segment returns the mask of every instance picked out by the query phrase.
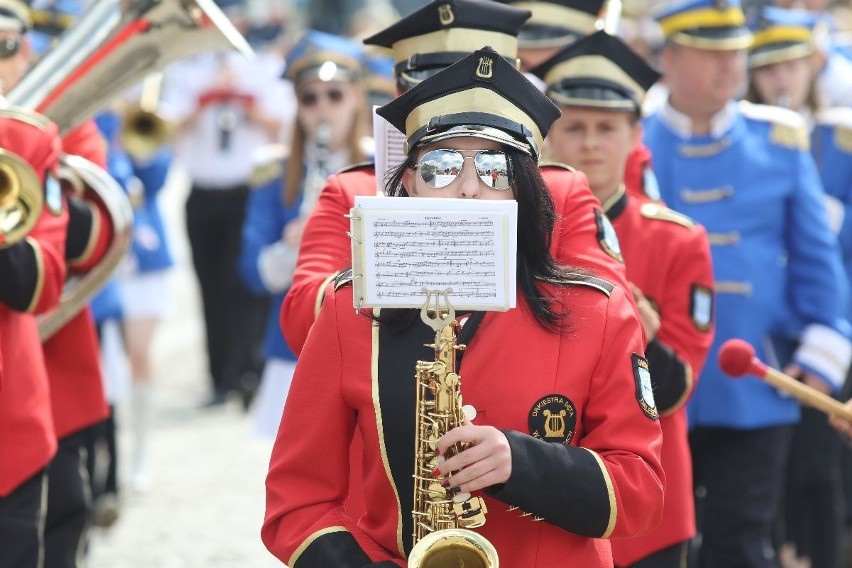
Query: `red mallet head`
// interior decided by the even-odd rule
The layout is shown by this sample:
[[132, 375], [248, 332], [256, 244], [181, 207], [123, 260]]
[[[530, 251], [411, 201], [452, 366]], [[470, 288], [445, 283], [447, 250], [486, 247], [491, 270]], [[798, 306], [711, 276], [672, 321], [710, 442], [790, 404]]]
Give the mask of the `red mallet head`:
[[734, 377], [739, 377], [749, 374], [754, 374], [762, 377], [764, 373], [764, 367], [760, 361], [755, 358], [755, 351], [751, 344], [741, 339], [729, 339], [721, 346], [718, 357], [720, 367], [725, 373]]

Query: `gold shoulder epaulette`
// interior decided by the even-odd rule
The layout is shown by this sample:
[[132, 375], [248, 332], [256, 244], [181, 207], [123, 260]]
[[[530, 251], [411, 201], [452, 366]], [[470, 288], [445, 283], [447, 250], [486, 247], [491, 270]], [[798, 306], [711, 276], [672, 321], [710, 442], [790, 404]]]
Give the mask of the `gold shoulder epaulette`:
[[557, 278], [540, 278], [544, 282], [561, 286], [574, 285], [585, 286], [593, 288], [600, 291], [609, 297], [614, 289], [614, 285], [608, 281], [590, 275], [579, 273], [570, 272], [564, 274]]
[[568, 171], [575, 172], [576, 170], [571, 166], [560, 162], [550, 161], [544, 161], [539, 164], [539, 168], [550, 167], [559, 169], [563, 169]]
[[662, 205], [655, 203], [643, 203], [640, 208], [641, 215], [646, 218], [653, 219], [675, 223], [687, 228], [691, 228], [696, 224], [693, 220], [687, 216], [672, 210]]
[[284, 172], [285, 160], [289, 153], [288, 149], [284, 146], [279, 144], [274, 144], [261, 147], [252, 155], [253, 168], [249, 183], [252, 188], [256, 188], [267, 184], [275, 179], [283, 176]]
[[744, 116], [750, 119], [771, 123], [770, 141], [780, 146], [801, 150], [808, 150], [810, 146], [810, 140], [806, 123], [801, 115], [794, 111], [780, 107], [750, 103], [746, 101], [740, 101], [740, 108]]
[[347, 166], [339, 170], [337, 174], [353, 171], [368, 169], [374, 169], [375, 165], [373, 161], [365, 161], [359, 163]]
[[818, 125], [825, 125], [834, 128], [834, 141], [837, 148], [848, 153], [852, 153], [852, 108], [846, 107], [834, 107], [819, 111], [814, 119]]
[[47, 128], [51, 121], [43, 115], [33, 110], [6, 103], [0, 105], [0, 115], [24, 122], [33, 126], [43, 131]]

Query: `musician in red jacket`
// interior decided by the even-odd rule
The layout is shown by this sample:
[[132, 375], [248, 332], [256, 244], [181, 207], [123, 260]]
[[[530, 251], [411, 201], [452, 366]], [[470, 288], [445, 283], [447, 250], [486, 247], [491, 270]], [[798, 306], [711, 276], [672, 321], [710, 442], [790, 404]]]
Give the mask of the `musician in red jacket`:
[[[83, 450], [87, 443], [86, 428], [105, 420], [109, 413], [103, 386], [98, 337], [91, 311], [87, 304], [53, 335], [45, 340], [43, 346], [50, 385], [54, 424], [59, 447], [49, 467], [48, 510], [45, 527], [45, 568], [70, 568], [74, 566], [86, 543], [85, 535], [89, 525], [92, 507], [89, 482]], [[81, 276], [99, 265], [115, 238], [112, 220], [103, 203], [95, 198], [90, 188], [85, 187], [68, 196], [69, 222], [65, 253], [69, 274]], [[94, 122], [90, 120], [63, 136], [63, 152], [68, 155], [80, 156], [103, 168], [106, 164], [106, 146]]]
[[[415, 428], [429, 431], [429, 418], [416, 423], [416, 381], [399, 379], [413, 374], [418, 359], [435, 359], [434, 331], [420, 321], [418, 310], [354, 311], [352, 287], [343, 277], [326, 291], [319, 318], [305, 345], [291, 387], [267, 477], [267, 511], [262, 536], [267, 547], [291, 568], [402, 566], [412, 549], [415, 505], [413, 479], [415, 461], [429, 468], [442, 497], [454, 496], [464, 511], [472, 492], [483, 498], [488, 510], [484, 526], [471, 528], [494, 544], [502, 565], [543, 568], [570, 562], [582, 567], [611, 566], [610, 537], [639, 535], [656, 526], [661, 511], [664, 483], [659, 461], [660, 429], [643, 348], [642, 332], [626, 292], [601, 279], [577, 273], [555, 261], [548, 246], [557, 210], [536, 164], [545, 133], [560, 111], [512, 66], [487, 46], [421, 83], [378, 111], [407, 136], [408, 157], [392, 174], [387, 193], [399, 199], [447, 198], [516, 201], [518, 213], [517, 256], [518, 307], [502, 312], [473, 312], [462, 319], [459, 341], [467, 345], [460, 367], [463, 401], [477, 410], [474, 420], [440, 434], [434, 453], [415, 458]], [[349, 443], [356, 429], [363, 438], [364, 515], [354, 519], [344, 507], [349, 481]], [[502, 173], [493, 187], [484, 180], [493, 167]], [[434, 176], [437, 168], [460, 173]], [[458, 454], [448, 451], [457, 443], [463, 449]]]
[[21, 157], [31, 168], [37, 191], [44, 193], [44, 203], [38, 223], [25, 238], [13, 244], [0, 244], [0, 386], [0, 565], [21, 568], [39, 568], [43, 550], [43, 525], [46, 512], [46, 467], [56, 451], [56, 441], [51, 413], [48, 382], [39, 335], [34, 315], [50, 310], [58, 303], [65, 277], [64, 254], [68, 213], [56, 175], [61, 143], [55, 125], [36, 113], [15, 107], [0, 108], [0, 148]]
[[663, 434], [662, 465], [666, 472], [667, 482], [663, 520], [655, 530], [641, 538], [612, 540], [615, 566], [681, 568], [689, 541], [695, 533], [691, 460], [688, 443], [685, 403], [692, 391], [712, 341], [713, 274], [707, 231], [686, 217], [625, 190], [624, 173], [628, 156], [641, 140], [640, 107], [646, 90], [656, 81], [659, 75], [619, 39], [600, 31], [568, 47], [533, 71], [546, 82], [548, 95], [563, 111], [547, 136], [553, 152], [586, 172], [593, 193], [601, 202], [616, 231], [624, 257], [627, 276], [634, 293], [646, 333], [645, 354], [650, 365]]
[[[385, 30], [366, 39], [366, 43], [389, 48], [393, 51], [398, 88], [401, 92], [484, 45], [493, 46], [507, 62], [517, 61], [517, 33], [530, 15], [530, 11], [481, 0], [436, 0], [402, 19]], [[353, 167], [330, 177], [302, 233], [299, 257], [291, 287], [282, 305], [280, 326], [289, 345], [298, 355], [316, 317], [326, 288], [338, 272], [350, 265], [351, 243], [346, 234], [349, 228], [348, 214], [356, 195], [375, 195], [378, 190], [374, 166], [370, 164]], [[588, 188], [585, 176], [562, 165], [542, 166], [542, 172], [560, 215], [550, 243], [554, 256], [562, 262], [590, 269], [619, 286], [626, 286], [620, 252], [611, 226]]]

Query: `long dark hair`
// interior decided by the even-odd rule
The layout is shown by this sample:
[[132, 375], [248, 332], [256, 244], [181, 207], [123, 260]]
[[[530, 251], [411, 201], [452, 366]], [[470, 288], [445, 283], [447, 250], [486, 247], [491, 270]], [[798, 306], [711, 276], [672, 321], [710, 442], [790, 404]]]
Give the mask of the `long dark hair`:
[[[518, 205], [517, 274], [520, 292], [526, 300], [540, 324], [551, 331], [559, 331], [565, 327], [565, 309], [555, 307], [556, 299], [546, 294], [542, 287], [542, 281], [555, 282], [563, 280], [568, 269], [558, 264], [550, 252], [552, 234], [557, 217], [552, 197], [542, 177], [536, 159], [526, 153], [511, 147], [503, 146], [509, 161], [510, 176], [513, 181], [513, 192]], [[408, 193], [402, 183], [404, 173], [416, 165], [418, 152], [411, 151], [405, 161], [391, 171], [386, 183], [385, 189], [387, 196], [408, 197]]]

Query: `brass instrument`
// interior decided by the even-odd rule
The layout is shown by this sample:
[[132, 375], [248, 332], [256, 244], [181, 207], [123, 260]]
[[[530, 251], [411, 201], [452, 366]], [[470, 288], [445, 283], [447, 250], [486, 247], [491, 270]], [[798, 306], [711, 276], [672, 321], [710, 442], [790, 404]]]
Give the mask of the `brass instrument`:
[[37, 63], [6, 96], [10, 103], [36, 110], [54, 121], [63, 134], [95, 114], [117, 95], [125, 91], [147, 74], [163, 69], [168, 64], [203, 52], [235, 49], [247, 54], [253, 52], [248, 44], [212, 0], [98, 0], [61, 38], [56, 47]]
[[148, 75], [143, 81], [142, 90], [138, 103], [127, 107], [123, 113], [121, 140], [121, 144], [125, 151], [136, 160], [145, 160], [153, 156], [161, 147], [172, 139], [175, 131], [174, 124], [162, 116], [158, 111], [163, 79], [163, 74], [159, 72]]
[[66, 155], [60, 159], [60, 178], [78, 191], [85, 192], [104, 207], [113, 221], [114, 235], [107, 251], [101, 261], [94, 267], [83, 274], [70, 277], [63, 290], [59, 305], [51, 311], [37, 317], [39, 333], [42, 341], [47, 340], [84, 308], [91, 297], [98, 292], [124, 257], [130, 246], [132, 234], [133, 212], [129, 201], [118, 182], [103, 169], [88, 160], [78, 156]]
[[19, 156], [6, 150], [0, 149], [0, 248], [11, 246], [25, 237], [38, 221], [44, 203], [44, 189], [32, 167]]
[[[468, 529], [482, 526], [485, 522], [486, 506], [482, 498], [462, 493], [454, 496], [431, 474], [438, 465], [435, 449], [441, 436], [464, 421], [461, 392], [461, 378], [456, 372], [456, 352], [464, 350], [465, 346], [457, 343], [455, 313], [448, 299], [449, 290], [442, 292], [426, 292], [427, 300], [421, 312], [422, 320], [436, 331], [435, 343], [425, 345], [434, 349], [434, 361], [418, 361], [416, 365], [416, 409], [413, 518], [413, 547], [408, 559], [408, 566], [412, 568], [437, 568], [462, 566], [466, 568], [498, 568], [499, 562], [496, 549], [485, 537]], [[430, 315], [429, 303], [432, 293], [436, 294], [435, 306]], [[462, 450], [454, 446], [444, 455], [450, 457]], [[442, 296], [446, 306], [438, 306]]]
[[[170, 63], [207, 51], [234, 49], [250, 55], [252, 49], [212, 0], [99, 0], [92, 3], [86, 13], [64, 33], [54, 48], [34, 66], [6, 96], [9, 103], [36, 110], [56, 123], [61, 133], [65, 134], [100, 110], [110, 101], [146, 75], [160, 70]], [[64, 160], [67, 172], [69, 168], [94, 192], [110, 213], [116, 236], [103, 261], [84, 276], [70, 279], [65, 285], [59, 307], [39, 320], [39, 328], [42, 339], [50, 337], [86, 305], [90, 296], [100, 289], [129, 248], [132, 220], [131, 207], [123, 190], [106, 172], [81, 158], [67, 156]]]

